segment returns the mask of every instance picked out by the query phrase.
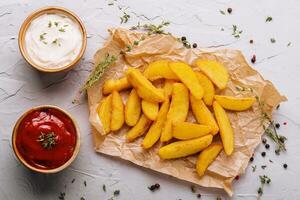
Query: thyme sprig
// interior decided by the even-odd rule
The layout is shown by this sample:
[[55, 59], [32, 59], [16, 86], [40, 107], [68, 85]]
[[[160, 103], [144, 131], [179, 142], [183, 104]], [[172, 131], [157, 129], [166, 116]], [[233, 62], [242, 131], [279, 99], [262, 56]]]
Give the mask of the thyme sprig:
[[278, 134], [276, 128], [275, 123], [271, 118], [266, 111], [265, 106], [265, 102], [264, 102], [256, 95], [254, 90], [252, 88], [248, 88], [240, 86], [236, 86], [237, 91], [242, 92], [250, 92], [255, 95], [256, 100], [258, 103], [261, 113], [260, 120], [261, 118], [261, 124], [267, 136], [272, 139], [272, 140], [276, 145], [276, 151], [275, 149], [276, 154], [280, 154], [281, 151], [286, 151], [285, 142], [286, 139], [287, 141], [287, 138], [283, 136]]
[[123, 12], [123, 16], [121, 17], [120, 18], [121, 21], [120, 22], [121, 24], [126, 23], [127, 23], [130, 18], [130, 15], [124, 11]]
[[[255, 97], [259, 105], [261, 112], [261, 122], [266, 135], [273, 140], [273, 141], [277, 146], [275, 151], [278, 155], [281, 151], [286, 151], [285, 142], [287, 139], [286, 137], [278, 134], [276, 128], [274, 121], [271, 118], [266, 112], [265, 109], [265, 103], [261, 101], [259, 97], [256, 95]], [[268, 124], [268, 126], [264, 125], [267, 124]]]
[[240, 38], [240, 34], [241, 35], [243, 31], [238, 29], [237, 25], [232, 25], [232, 32], [233, 30], [232, 35], [236, 38]]
[[125, 50], [123, 50], [119, 53], [123, 55], [126, 53], [124, 52], [130, 52], [134, 47], [139, 45], [141, 41], [145, 40], [146, 39], [145, 36], [142, 36], [140, 39], [133, 41], [133, 44], [129, 44], [125, 45]]
[[53, 132], [46, 133], [42, 132], [41, 133], [38, 137], [37, 142], [41, 143], [42, 147], [45, 149], [49, 150], [51, 149], [57, 144], [56, 139], [56, 134]]
[[258, 200], [263, 194], [263, 189], [265, 184], [270, 184], [271, 182], [271, 180], [268, 176], [264, 175], [260, 175], [259, 177], [261, 185], [260, 186], [257, 191], [258, 193]]
[[101, 78], [106, 69], [117, 60], [117, 58], [116, 56], [107, 54], [104, 60], [99, 63], [95, 68], [88, 78], [86, 82], [83, 87], [82, 86], [81, 92], [85, 90], [90, 87]]
[[164, 29], [166, 27], [171, 24], [170, 23], [169, 21], [162, 21], [161, 23], [157, 25], [153, 24], [145, 24], [141, 25], [139, 22], [136, 26], [131, 27], [130, 30], [139, 30], [146, 31], [148, 35], [157, 34], [169, 34], [171, 33], [166, 33]]

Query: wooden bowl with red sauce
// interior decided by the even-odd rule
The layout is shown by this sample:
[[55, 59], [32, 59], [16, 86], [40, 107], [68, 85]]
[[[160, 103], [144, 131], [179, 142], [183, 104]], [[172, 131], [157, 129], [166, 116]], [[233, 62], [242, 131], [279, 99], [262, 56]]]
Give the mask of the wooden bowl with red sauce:
[[34, 107], [23, 114], [16, 123], [12, 135], [12, 141], [13, 149], [17, 157], [24, 166], [34, 171], [47, 174], [52, 173], [56, 173], [68, 167], [75, 159], [79, 151], [80, 145], [80, 132], [77, 124], [70, 114], [56, 106], [48, 105], [44, 105], [42, 106]]

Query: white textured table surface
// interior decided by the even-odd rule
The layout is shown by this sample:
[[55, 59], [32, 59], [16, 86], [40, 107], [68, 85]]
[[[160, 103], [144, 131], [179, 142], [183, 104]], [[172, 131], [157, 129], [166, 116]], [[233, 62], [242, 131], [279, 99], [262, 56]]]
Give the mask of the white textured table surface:
[[[257, 55], [257, 63], [253, 66], [276, 85], [279, 91], [288, 97], [289, 101], [282, 104], [280, 108], [275, 114], [275, 121], [281, 124], [280, 133], [288, 137], [287, 146], [288, 152], [276, 157], [273, 144], [264, 159], [259, 154], [265, 150], [263, 146], [259, 147], [256, 152], [255, 160], [251, 165], [257, 165], [257, 170], [253, 173], [250, 165], [246, 171], [233, 185], [235, 193], [232, 199], [256, 199], [257, 189], [260, 185], [258, 176], [264, 174], [269, 175], [272, 180], [271, 185], [265, 187], [262, 199], [278, 200], [285, 199], [300, 199], [299, 181], [300, 175], [299, 165], [300, 161], [300, 83], [300, 61], [299, 57], [300, 47], [300, 1], [294, 0], [247, 0], [242, 1], [234, 0], [190, 0], [186, 1], [172, 0], [115, 1], [114, 5], [108, 6], [109, 1], [91, 0], [56, 1], [48, 0], [0, 0], [0, 58], [1, 62], [0, 73], [0, 200], [50, 200], [58, 198], [60, 192], [66, 192], [65, 200], [79, 200], [82, 196], [87, 200], [105, 200], [111, 197], [114, 190], [119, 189], [121, 193], [116, 199], [128, 200], [153, 199], [197, 199], [196, 195], [190, 191], [190, 183], [182, 181], [138, 167], [130, 163], [98, 154], [93, 151], [90, 127], [88, 121], [88, 112], [86, 100], [77, 106], [71, 103], [77, 91], [89, 73], [92, 66], [91, 61], [94, 52], [101, 47], [107, 36], [107, 28], [120, 26], [120, 17], [123, 13], [118, 9], [118, 5], [126, 8], [131, 17], [123, 27], [130, 27], [138, 22], [148, 22], [147, 18], [158, 24], [162, 19], [172, 22], [167, 30], [178, 36], [184, 35], [192, 42], [197, 42], [199, 47], [208, 47], [233, 48], [242, 50], [249, 61], [253, 53]], [[14, 156], [11, 145], [11, 131], [16, 120], [26, 109], [42, 104], [52, 104], [57, 105], [72, 113], [79, 123], [82, 133], [82, 148], [76, 161], [67, 170], [55, 175], [46, 175], [36, 174], [24, 168]], [[36, 9], [51, 5], [57, 5], [66, 7], [77, 13], [85, 23], [89, 36], [87, 49], [84, 60], [68, 73], [51, 75], [40, 73], [28, 66], [20, 55], [17, 40], [19, 28], [26, 16]], [[214, 190], [197, 187], [197, 193], [202, 193], [202, 199], [215, 199], [220, 196], [224, 199], [230, 199], [225, 193], [219, 190]], [[239, 40], [232, 36], [232, 24], [237, 25], [243, 32]], [[152, 194], [146, 187], [157, 182], [161, 184], [161, 189]], [[233, 8], [232, 14], [222, 15], [219, 10], [225, 10], [229, 7]], [[266, 16], [273, 16], [273, 21], [265, 23]], [[107, 192], [102, 192], [102, 184], [106, 184]], [[288, 169], [284, 170], [282, 166], [283, 162], [288, 164]], [[276, 38], [276, 43], [270, 43], [270, 38]], [[264, 171], [260, 166], [265, 164], [267, 167]], [[250, 39], [254, 39], [254, 44], [249, 44]], [[74, 177], [76, 182], [71, 183]], [[283, 122], [288, 122], [284, 127]], [[274, 163], [269, 163], [270, 158]], [[83, 181], [87, 183], [86, 188]]]

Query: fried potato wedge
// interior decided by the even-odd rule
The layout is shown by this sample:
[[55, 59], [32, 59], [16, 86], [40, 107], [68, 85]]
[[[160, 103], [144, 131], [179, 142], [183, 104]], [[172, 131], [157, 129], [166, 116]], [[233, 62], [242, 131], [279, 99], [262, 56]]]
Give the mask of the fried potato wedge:
[[176, 123], [173, 123], [172, 129], [172, 133], [174, 138], [182, 140], [186, 140], [195, 138], [202, 137], [206, 135], [210, 134], [211, 129], [210, 126], [197, 124], [193, 123], [185, 122], [180, 122]]
[[230, 121], [225, 111], [220, 104], [216, 101], [214, 101], [213, 104], [213, 108], [217, 121], [218, 124], [220, 128], [220, 134], [223, 145], [225, 152], [228, 156], [231, 155], [234, 149], [234, 133], [230, 123]]
[[125, 121], [128, 126], [134, 126], [138, 121], [140, 117], [141, 111], [141, 100], [138, 95], [135, 89], [132, 89], [128, 98], [127, 102], [125, 106]]
[[184, 83], [194, 97], [198, 99], [202, 99], [204, 92], [204, 91], [198, 79], [196, 74], [192, 69], [190, 66], [183, 62], [170, 62], [169, 65], [171, 69], [179, 78], [182, 83]]
[[103, 85], [102, 90], [103, 94], [106, 95], [112, 93], [115, 89], [115, 91], [119, 91], [131, 88], [132, 87], [127, 78], [128, 77], [122, 77], [124, 78], [116, 79], [117, 80], [111, 79], [107, 80]]
[[146, 117], [150, 118], [149, 119], [153, 121], [156, 120], [158, 113], [159, 107], [159, 103], [151, 102], [144, 100], [142, 100], [141, 104], [142, 106], [142, 110]]
[[112, 110], [111, 123], [110, 125], [111, 131], [116, 131], [120, 129], [123, 126], [124, 122], [124, 107], [122, 99], [119, 93], [120, 92], [114, 91], [112, 93]]
[[242, 98], [238, 98], [229, 96], [215, 95], [214, 97], [217, 102], [225, 109], [235, 111], [243, 111], [249, 109], [254, 104], [255, 100], [255, 98], [254, 97]]
[[168, 112], [166, 121], [163, 130], [161, 134], [161, 139], [160, 137], [161, 142], [164, 142], [169, 141], [172, 137], [172, 123], [181, 122], [185, 121], [188, 114], [189, 106], [189, 94], [188, 90], [183, 83], [174, 83], [173, 86], [172, 94], [172, 98], [169, 111]]
[[163, 90], [164, 88], [165, 95], [166, 97], [170, 97], [172, 94], [173, 85], [175, 82], [174, 80], [166, 79], [164, 85]]
[[142, 114], [137, 124], [129, 130], [126, 136], [126, 140], [129, 142], [131, 142], [135, 140], [137, 138], [141, 136], [146, 132], [149, 127], [151, 123], [151, 119], [150, 121], [146, 116]]
[[110, 126], [112, 111], [112, 95], [110, 95], [105, 98], [102, 99], [97, 109], [97, 112], [103, 126], [106, 135], [107, 134], [110, 132]]
[[196, 72], [197, 76], [198, 79], [201, 85], [204, 90], [203, 100], [206, 105], [211, 106], [214, 98], [215, 93], [215, 89], [213, 84], [212, 82], [207, 76], [200, 72]]
[[194, 154], [204, 149], [211, 144], [213, 137], [212, 135], [207, 135], [202, 137], [194, 139], [182, 141], [178, 141], [167, 145], [160, 148], [159, 150], [159, 154], [160, 158], [165, 159], [172, 159], [189, 156]]
[[198, 160], [196, 165], [196, 169], [199, 176], [202, 177], [205, 173], [205, 172], [209, 166], [216, 158], [223, 148], [224, 147], [220, 144], [216, 143], [213, 143], [210, 145], [202, 151], [199, 155]]
[[161, 133], [163, 127], [166, 119], [170, 104], [170, 100], [167, 98], [162, 104], [157, 117], [156, 121], [154, 121], [142, 142], [142, 147], [146, 149], [150, 148], [159, 140]]
[[200, 59], [196, 61], [196, 65], [200, 68], [203, 73], [208, 76], [213, 83], [220, 89], [224, 89], [226, 88], [229, 77], [229, 75], [227, 69], [220, 63], [216, 61], [212, 60], [204, 60]]
[[190, 95], [190, 99], [192, 110], [193, 113], [198, 123], [201, 124], [209, 126], [211, 129], [211, 133], [212, 135], [216, 135], [218, 133], [219, 129], [218, 125], [213, 115], [209, 109], [206, 106], [202, 100], [198, 100], [192, 95]]
[[163, 89], [159, 89], [154, 86], [153, 85], [146, 77], [142, 75], [142, 73], [138, 70], [133, 68], [129, 68], [126, 73], [128, 79], [131, 84], [136, 90], [138, 94], [141, 98], [150, 102], [163, 102], [165, 99], [165, 97]]
[[150, 63], [143, 73], [145, 77], [152, 81], [155, 80], [162, 78], [168, 79], [179, 80], [179, 79], [176, 75], [170, 68], [168, 64], [170, 62], [167, 60], [159, 60], [151, 63]]

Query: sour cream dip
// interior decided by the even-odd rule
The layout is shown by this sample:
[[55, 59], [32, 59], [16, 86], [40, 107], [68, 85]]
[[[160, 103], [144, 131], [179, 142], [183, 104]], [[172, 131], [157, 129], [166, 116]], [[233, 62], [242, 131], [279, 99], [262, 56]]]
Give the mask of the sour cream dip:
[[29, 25], [26, 31], [24, 45], [25, 43], [25, 49], [28, 55], [33, 62], [43, 68], [48, 69], [56, 69], [64, 67], [73, 62], [77, 57], [79, 55], [83, 45], [83, 35], [81, 31], [80, 25], [69, 17], [65, 15], [59, 13], [55, 14], [45, 13], [32, 20]]

